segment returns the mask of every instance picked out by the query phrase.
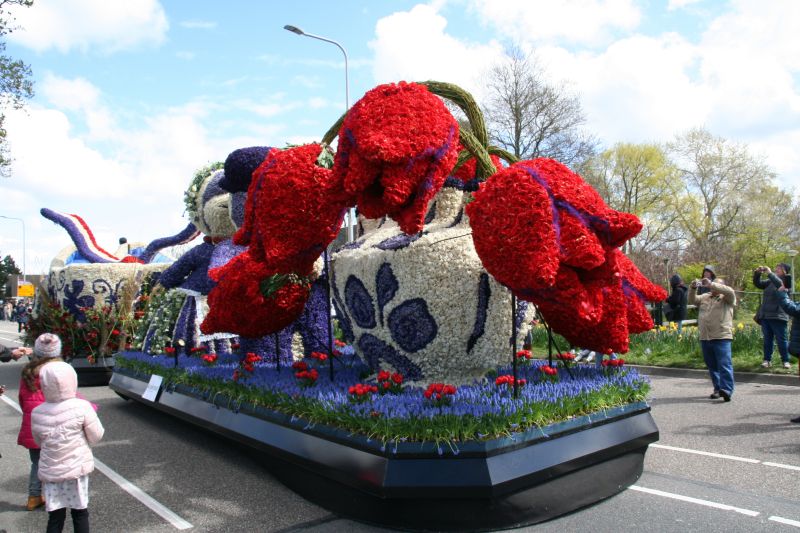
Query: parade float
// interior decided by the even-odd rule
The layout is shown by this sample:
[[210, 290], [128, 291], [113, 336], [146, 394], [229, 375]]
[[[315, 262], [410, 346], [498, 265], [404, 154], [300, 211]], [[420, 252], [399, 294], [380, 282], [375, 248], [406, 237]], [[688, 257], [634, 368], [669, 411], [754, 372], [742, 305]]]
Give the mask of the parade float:
[[[521, 161], [489, 144], [482, 117], [470, 95], [449, 83], [400, 83], [379, 86], [367, 93], [317, 144], [234, 152], [225, 163], [220, 183], [235, 181], [237, 194], [247, 191], [236, 234], [209, 265], [208, 308], [199, 326], [202, 335], [230, 335], [229, 351], [208, 342], [192, 347], [165, 345], [162, 353], [121, 352], [110, 385], [118, 394], [251, 446], [277, 477], [301, 495], [344, 516], [397, 528], [423, 530], [488, 530], [541, 522], [612, 496], [638, 480], [647, 446], [659, 437], [647, 404], [648, 382], [618, 359], [599, 366], [578, 364], [553, 338], [545, 355], [519, 349], [533, 318], [574, 345], [604, 354], [627, 352], [629, 334], [653, 328], [644, 302], [664, 299], [664, 291], [648, 281], [618, 248], [642, 229], [636, 216], [612, 210], [580, 176], [549, 158]], [[344, 212], [354, 205], [359, 209], [359, 237], [328, 258], [328, 247], [340, 231]], [[308, 308], [335, 309], [335, 321], [315, 313], [316, 344], [300, 333], [308, 328]], [[441, 100], [448, 99], [463, 110], [470, 127], [462, 129]], [[244, 180], [232, 177], [241, 154], [251, 154]], [[163, 312], [164, 303], [151, 302], [153, 316]]]
[[58, 334], [62, 340], [62, 355], [77, 370], [80, 386], [107, 385], [115, 363], [114, 354], [128, 347], [135, 334], [134, 302], [140, 295], [142, 286], [153, 283], [160, 273], [168, 267], [171, 260], [158, 252], [163, 248], [188, 242], [198, 234], [192, 223], [175, 236], [155, 240], [148, 244], [123, 241], [115, 252], [111, 253], [99, 245], [91, 229], [82, 217], [43, 208], [40, 212], [42, 216], [63, 228], [68, 234], [73, 244], [62, 249], [51, 262], [43, 289], [38, 294], [33, 315], [26, 326], [25, 341], [31, 347], [39, 333], [50, 332]]

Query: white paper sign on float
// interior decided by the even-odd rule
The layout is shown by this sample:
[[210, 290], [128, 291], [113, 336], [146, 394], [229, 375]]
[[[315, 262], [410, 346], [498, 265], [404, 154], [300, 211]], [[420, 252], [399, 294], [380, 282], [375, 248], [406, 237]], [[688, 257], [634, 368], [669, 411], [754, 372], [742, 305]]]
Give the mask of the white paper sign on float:
[[154, 402], [155, 402], [157, 396], [162, 384], [163, 376], [152, 374], [150, 380], [146, 389], [142, 395], [142, 399], [148, 400]]

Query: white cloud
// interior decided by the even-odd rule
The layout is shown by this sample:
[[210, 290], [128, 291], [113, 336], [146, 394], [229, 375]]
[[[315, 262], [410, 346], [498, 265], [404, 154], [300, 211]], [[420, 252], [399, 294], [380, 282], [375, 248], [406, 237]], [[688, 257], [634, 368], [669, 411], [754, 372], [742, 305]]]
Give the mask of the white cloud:
[[10, 40], [40, 52], [53, 48], [65, 54], [73, 49], [111, 53], [144, 45], [159, 45], [164, 41], [168, 26], [167, 16], [158, 0], [140, 0], [133, 2], [110, 2], [106, 0], [47, 0], [34, 3], [32, 7], [19, 9], [14, 12], [21, 29], [8, 36]]
[[217, 23], [213, 21], [193, 20], [186, 20], [179, 23], [181, 27], [192, 29], [213, 29], [217, 27]]
[[[190, 102], [185, 105], [138, 117], [134, 125], [118, 125], [119, 117], [103, 104], [104, 96], [95, 86], [83, 79], [67, 80], [51, 77], [43, 86], [50, 108], [36, 103], [26, 110], [7, 113], [8, 142], [14, 161], [11, 178], [0, 182], [0, 196], [13, 200], [13, 210], [3, 214], [24, 218], [28, 232], [28, 260], [35, 256], [47, 264], [56, 253], [70, 242], [66, 232], [50, 223], [41, 224], [38, 212], [41, 207], [82, 215], [93, 230], [100, 244], [113, 250], [118, 237], [125, 236], [131, 241], [147, 241], [176, 232], [188, 223], [183, 218], [183, 192], [196, 169], [211, 161], [222, 160], [235, 148], [275, 142], [279, 128], [268, 125], [254, 125], [251, 134], [224, 138], [211, 114], [218, 106], [204, 102]], [[89, 126], [93, 113], [109, 116], [108, 128], [101, 130]], [[8, 242], [10, 254], [15, 248]], [[238, 131], [244, 130], [240, 122]]]
[[404, 81], [422, 81], [430, 79], [454, 83], [476, 93], [481, 89], [480, 79], [485, 68], [502, 57], [502, 46], [494, 40], [486, 44], [464, 43], [445, 32], [447, 20], [431, 6], [417, 5], [407, 12], [398, 12], [379, 20], [376, 26], [376, 36], [369, 46], [374, 50], [373, 75], [377, 83]]
[[689, 72], [697, 60], [697, 49], [677, 34], [666, 34], [656, 39], [638, 35], [615, 42], [602, 53], [571, 53], [562, 48], [542, 48], [538, 52], [547, 71], [555, 80], [567, 80], [572, 88], [577, 91], [587, 117], [589, 129], [611, 144], [618, 141], [645, 142], [670, 139], [677, 131], [701, 124], [706, 120], [713, 102], [712, 90], [692, 79]]
[[667, 7], [668, 11], [672, 11], [682, 9], [690, 5], [695, 4], [702, 0], [670, 0]]
[[470, 0], [470, 7], [477, 12], [479, 20], [492, 25], [500, 33], [515, 41], [534, 41], [542, 43], [564, 42], [568, 43], [597, 44], [607, 41], [612, 33], [619, 30], [630, 31], [638, 26], [641, 16], [640, 10], [632, 0]]

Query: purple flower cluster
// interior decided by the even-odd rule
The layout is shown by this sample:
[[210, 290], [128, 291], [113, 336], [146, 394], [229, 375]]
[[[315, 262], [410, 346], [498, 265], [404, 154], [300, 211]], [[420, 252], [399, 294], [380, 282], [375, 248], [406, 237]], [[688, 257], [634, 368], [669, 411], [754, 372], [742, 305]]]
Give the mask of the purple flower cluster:
[[[547, 363], [538, 361], [519, 370], [519, 377], [527, 379], [528, 384], [520, 389], [518, 398], [514, 398], [511, 388], [497, 386], [493, 379], [487, 378], [458, 388], [449, 405], [436, 406], [424, 398], [422, 386], [405, 386], [401, 394], [374, 395], [361, 404], [350, 401], [348, 387], [364, 381], [362, 377], [371, 371], [355, 355], [351, 346], [342, 348], [335, 364], [337, 369], [332, 382], [326, 373], [320, 372], [320, 378], [313, 387], [305, 387], [295, 378], [293, 369], [284, 367], [279, 370], [272, 364], [263, 362], [255, 364], [255, 370], [245, 383], [249, 387], [295, 398], [301, 397], [321, 402], [326, 409], [343, 412], [367, 419], [377, 416], [394, 419], [431, 419], [438, 416], [466, 416], [478, 419], [487, 416], [512, 416], [526, 413], [526, 408], [532, 404], [550, 403], [555, 404], [571, 398], [581, 397], [610, 386], [618, 389], [639, 390], [648, 382], [634, 368], [608, 375], [593, 365], [572, 366], [572, 378], [560, 370], [557, 382], [543, 381], [540, 367]], [[238, 355], [220, 354], [217, 365], [210, 367], [204, 366], [199, 358], [182, 355], [178, 359], [178, 368], [189, 374], [224, 383], [231, 381], [234, 370], [239, 366]], [[144, 362], [154, 366], [163, 366], [166, 373], [175, 368], [175, 361], [173, 356], [151, 356], [138, 352], [124, 352], [117, 357], [117, 366], [123, 371], [133, 363]], [[511, 374], [511, 367], [498, 368], [498, 375]]]

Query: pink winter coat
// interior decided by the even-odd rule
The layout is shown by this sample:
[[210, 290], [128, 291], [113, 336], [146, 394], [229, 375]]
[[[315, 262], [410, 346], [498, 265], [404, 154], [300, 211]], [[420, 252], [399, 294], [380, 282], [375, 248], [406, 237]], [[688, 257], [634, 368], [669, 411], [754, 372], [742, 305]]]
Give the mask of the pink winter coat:
[[20, 379], [19, 392], [19, 404], [22, 411], [22, 421], [18, 435], [17, 444], [29, 449], [39, 449], [39, 445], [35, 442], [31, 433], [31, 413], [35, 407], [45, 402], [45, 397], [39, 386], [39, 379], [37, 378], [35, 382], [37, 389], [35, 392], [30, 391], [24, 379]]
[[55, 483], [81, 477], [90, 473], [95, 467], [90, 445], [100, 441], [104, 433], [104, 429], [97, 415], [88, 401], [77, 398], [77, 376], [74, 370], [69, 364], [62, 362], [54, 362], [43, 366], [39, 377], [42, 391], [46, 401], [33, 410], [31, 418], [31, 429], [33, 438], [41, 447], [39, 466], [39, 477], [42, 481]]

